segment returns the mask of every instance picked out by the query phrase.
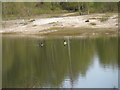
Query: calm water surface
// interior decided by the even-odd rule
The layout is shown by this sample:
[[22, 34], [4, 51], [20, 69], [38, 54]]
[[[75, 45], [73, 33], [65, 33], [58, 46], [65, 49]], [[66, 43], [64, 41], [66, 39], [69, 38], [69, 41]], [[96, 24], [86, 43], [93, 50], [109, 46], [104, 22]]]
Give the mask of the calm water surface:
[[[98, 38], [74, 38], [76, 37], [70, 38], [41, 38], [19, 37], [15, 37], [3, 36], [3, 88], [50, 88], [48, 87], [54, 88], [58, 87], [69, 88], [109, 88], [118, 87], [118, 47], [117, 38], [110, 37], [104, 38], [106, 37]], [[42, 47], [38, 45], [42, 42], [45, 45]], [[67, 45], [63, 45], [64, 39], [67, 43]]]

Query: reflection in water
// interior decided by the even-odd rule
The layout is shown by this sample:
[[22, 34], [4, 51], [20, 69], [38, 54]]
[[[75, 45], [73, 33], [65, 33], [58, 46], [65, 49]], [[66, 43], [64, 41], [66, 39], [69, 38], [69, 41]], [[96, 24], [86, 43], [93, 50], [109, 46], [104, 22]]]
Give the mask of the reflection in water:
[[[87, 87], [114, 87], [114, 86], [118, 87], [117, 78], [118, 80], [117, 73], [117, 52], [117, 39], [115, 38], [100, 38], [92, 39], [88, 38], [86, 39], [74, 38], [68, 39], [70, 38], [46, 39], [17, 38], [7, 37], [3, 37], [3, 88], [29, 88], [56, 87]], [[42, 42], [44, 44], [42, 47], [38, 44]], [[102, 84], [103, 81], [104, 83], [105, 77], [107, 82]], [[66, 41], [67, 45], [64, 45], [64, 41]]]
[[111, 39], [107, 38], [102, 39], [104, 40], [98, 39], [97, 42], [97, 53], [98, 53], [101, 65], [103, 65], [103, 67], [108, 66], [112, 66], [112, 67], [116, 66], [117, 63], [118, 65], [118, 42], [116, 37], [116, 39], [114, 38], [109, 38]]

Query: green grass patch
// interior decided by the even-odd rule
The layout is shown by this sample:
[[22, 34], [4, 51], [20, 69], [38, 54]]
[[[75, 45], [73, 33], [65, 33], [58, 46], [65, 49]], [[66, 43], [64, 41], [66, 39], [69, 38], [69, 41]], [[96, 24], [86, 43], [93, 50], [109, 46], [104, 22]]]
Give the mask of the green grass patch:
[[18, 32], [5, 32], [1, 34], [4, 35], [9, 35], [10, 33], [10, 35], [14, 34], [18, 34]]
[[79, 16], [80, 15], [79, 12], [73, 12], [73, 14], [69, 14], [66, 16]]
[[111, 15], [110, 14], [106, 14], [102, 16], [99, 20], [102, 22], [104, 22], [108, 20]]
[[[41, 35], [55, 36], [95, 36], [104, 35], [102, 36], [106, 35], [104, 36], [108, 35], [106, 36], [115, 35], [117, 34], [116, 30], [110, 29], [103, 29], [89, 28], [64, 28], [63, 30], [59, 30], [55, 32], [47, 33]], [[92, 34], [95, 33], [95, 35]], [[109, 34], [106, 34], [107, 33]]]
[[56, 30], [65, 29], [62, 27], [56, 27], [48, 29], [49, 30]]

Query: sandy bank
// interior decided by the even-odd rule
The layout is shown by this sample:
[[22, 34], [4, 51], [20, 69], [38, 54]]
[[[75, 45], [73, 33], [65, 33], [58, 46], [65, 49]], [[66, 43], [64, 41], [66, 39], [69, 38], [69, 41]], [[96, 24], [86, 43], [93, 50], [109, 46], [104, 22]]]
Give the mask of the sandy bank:
[[55, 32], [62, 31], [65, 29], [63, 28], [73, 28], [73, 29], [77, 28], [81, 29], [86, 28], [95, 29], [99, 28], [103, 29], [101, 28], [108, 29], [117, 29], [118, 27], [118, 15], [116, 14], [110, 14], [109, 16], [104, 14], [93, 14], [91, 15], [74, 16], [61, 17], [53, 18], [46, 18], [42, 19], [40, 17], [40, 19], [38, 18], [34, 20], [30, 19], [32, 20], [15, 20], [7, 21], [3, 21], [3, 28], [4, 29], [0, 30], [0, 33], [12, 33], [29, 34], [43, 34]]

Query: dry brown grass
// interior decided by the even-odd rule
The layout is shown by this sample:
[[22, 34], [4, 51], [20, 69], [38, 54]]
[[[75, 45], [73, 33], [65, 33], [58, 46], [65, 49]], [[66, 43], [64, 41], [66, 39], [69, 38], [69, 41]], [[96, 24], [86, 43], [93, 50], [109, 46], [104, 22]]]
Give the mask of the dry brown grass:
[[90, 25], [96, 25], [96, 23], [95, 22], [91, 22]]

